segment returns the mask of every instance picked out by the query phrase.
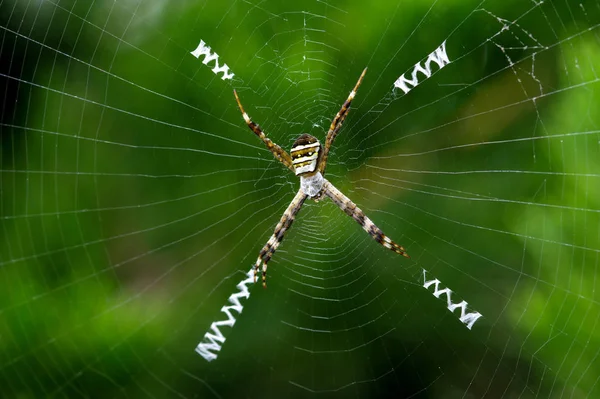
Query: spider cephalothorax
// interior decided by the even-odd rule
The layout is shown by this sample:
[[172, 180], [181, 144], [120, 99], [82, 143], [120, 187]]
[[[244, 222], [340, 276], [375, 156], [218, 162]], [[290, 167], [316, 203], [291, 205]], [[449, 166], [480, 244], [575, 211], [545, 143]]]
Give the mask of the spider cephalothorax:
[[291, 155], [269, 139], [257, 124], [253, 122], [244, 110], [234, 89], [234, 94], [243, 117], [250, 129], [266, 144], [268, 148], [278, 160], [300, 177], [301, 187], [278, 223], [272, 236], [260, 252], [255, 265], [255, 282], [259, 268], [262, 262], [262, 274], [263, 286], [266, 286], [266, 276], [267, 264], [283, 239], [285, 233], [290, 227], [300, 209], [308, 197], [318, 201], [323, 195], [329, 197], [337, 206], [354, 219], [380, 244], [393, 251], [408, 258], [405, 249], [391, 240], [347, 197], [336, 188], [324, 177], [329, 150], [348, 112], [351, 103], [366, 72], [366, 67], [358, 81], [332, 122], [327, 134], [324, 148], [315, 137], [308, 134], [302, 134], [294, 143], [291, 150]]

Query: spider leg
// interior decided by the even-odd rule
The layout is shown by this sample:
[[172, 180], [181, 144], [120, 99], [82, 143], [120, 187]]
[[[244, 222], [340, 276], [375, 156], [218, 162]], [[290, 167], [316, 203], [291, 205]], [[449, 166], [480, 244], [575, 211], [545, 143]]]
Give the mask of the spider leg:
[[366, 67], [361, 74], [354, 88], [350, 93], [349, 96], [342, 106], [340, 110], [333, 119], [327, 134], [322, 156], [319, 167], [319, 171], [324, 175], [327, 162], [328, 154], [329, 150], [347, 115], [349, 111], [349, 108], [364, 77], [367, 70]]
[[272, 152], [276, 159], [282, 163], [289, 169], [293, 171], [292, 162], [291, 156], [283, 149], [278, 145], [271, 141], [257, 124], [251, 120], [247, 113], [244, 110], [236, 91], [234, 89], [234, 94], [239, 108], [242, 113], [244, 119], [249, 128], [264, 142], [268, 149]]
[[348, 215], [357, 221], [362, 227], [366, 231], [380, 244], [389, 249], [407, 258], [410, 258], [403, 247], [394, 242], [381, 231], [364, 213], [361, 209], [340, 191], [329, 182], [326, 179], [324, 185], [324, 193], [341, 209]]
[[263, 287], [266, 287], [266, 278], [267, 264], [282, 241], [286, 232], [290, 227], [295, 219], [296, 214], [298, 213], [308, 196], [300, 189], [284, 213], [276, 227], [273, 234], [265, 246], [261, 250], [257, 259], [254, 270], [254, 280], [256, 283], [257, 276], [261, 263], [263, 264], [262, 277]]

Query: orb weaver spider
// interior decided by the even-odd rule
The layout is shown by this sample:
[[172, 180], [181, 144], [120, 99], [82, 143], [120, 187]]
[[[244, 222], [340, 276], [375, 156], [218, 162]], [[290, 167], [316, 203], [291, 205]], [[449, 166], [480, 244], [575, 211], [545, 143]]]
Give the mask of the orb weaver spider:
[[404, 248], [391, 240], [368, 218], [360, 208], [327, 180], [324, 177], [329, 151], [349, 111], [350, 106], [363, 79], [367, 70], [365, 67], [354, 88], [333, 120], [327, 134], [324, 148], [314, 136], [307, 134], [300, 135], [294, 143], [291, 149], [291, 155], [268, 138], [262, 130], [246, 113], [235, 90], [234, 94], [239, 108], [248, 127], [262, 140], [277, 159], [300, 178], [300, 189], [284, 213], [276, 227], [274, 233], [260, 252], [254, 267], [254, 281], [256, 282], [258, 272], [262, 263], [262, 284], [266, 289], [266, 278], [267, 264], [282, 241], [286, 232], [291, 226], [296, 216], [308, 197], [318, 202], [324, 195], [328, 197], [342, 210], [358, 222], [367, 233], [381, 245], [409, 259], [409, 257]]

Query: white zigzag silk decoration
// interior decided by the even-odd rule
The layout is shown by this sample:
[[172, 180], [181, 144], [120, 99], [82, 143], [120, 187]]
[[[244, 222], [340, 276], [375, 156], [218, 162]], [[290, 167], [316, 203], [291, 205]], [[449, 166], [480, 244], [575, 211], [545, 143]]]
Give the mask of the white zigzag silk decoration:
[[438, 299], [442, 294], [446, 294], [447, 298], [447, 308], [453, 313], [455, 309], [460, 308], [461, 310], [461, 314], [459, 320], [470, 330], [474, 324], [482, 315], [478, 312], [466, 313], [467, 302], [463, 300], [462, 302], [455, 304], [452, 302], [451, 297], [452, 292], [449, 288], [439, 289], [441, 282], [437, 279], [426, 281], [426, 271], [427, 270], [423, 269], [423, 282], [424, 280], [423, 288], [428, 289], [431, 285], [435, 285], [433, 295]]
[[224, 66], [220, 66], [218, 61], [219, 55], [211, 52], [211, 48], [201, 39], [199, 46], [191, 53], [194, 57], [199, 58], [201, 54], [204, 55], [203, 64], [207, 65], [209, 62], [214, 60], [215, 64], [214, 68], [212, 69], [213, 73], [217, 74], [221, 71], [223, 73], [222, 80], [231, 79], [233, 78], [234, 74], [229, 72], [229, 68], [226, 63], [222, 65]]
[[[243, 306], [240, 302], [241, 298], [249, 299], [250, 293], [246, 284], [254, 283], [254, 270], [250, 269], [245, 280], [241, 281], [236, 287], [240, 290], [238, 292], [231, 295], [228, 300], [232, 305], [222, 307], [221, 311], [227, 315], [227, 319], [221, 321], [213, 322], [201, 341], [197, 346], [195, 350], [207, 361], [211, 361], [216, 359], [226, 339], [220, 329], [223, 326], [233, 327], [236, 321], [233, 311], [242, 314]], [[451, 300], [452, 291], [448, 288], [440, 289], [441, 282], [437, 279], [427, 281], [426, 276], [426, 270], [423, 268], [423, 287], [427, 289], [434, 284], [434, 290], [433, 295], [438, 298], [445, 293], [447, 297], [447, 308], [452, 312], [458, 308], [462, 309], [459, 319], [469, 330], [482, 315], [478, 312], [467, 313], [466, 310], [468, 303], [464, 300], [459, 303], [455, 304]]]
[[220, 351], [225, 339], [219, 327], [224, 326], [233, 327], [236, 321], [235, 317], [232, 313], [233, 310], [241, 314], [243, 307], [240, 302], [240, 298], [249, 298], [250, 293], [246, 285], [254, 282], [254, 272], [252, 268], [247, 274], [247, 278], [239, 283], [236, 287], [239, 289], [239, 292], [232, 294], [228, 300], [232, 305], [222, 307], [221, 311], [227, 315], [227, 319], [222, 321], [214, 322], [204, 336], [202, 341], [198, 344], [195, 350], [205, 359], [209, 361], [216, 359], [218, 355], [216, 352]]
[[425, 75], [425, 79], [429, 78], [432, 74], [432, 70], [431, 69], [432, 63], [436, 63], [440, 69], [450, 63], [446, 50], [446, 40], [441, 45], [428, 56], [424, 63], [423, 67], [419, 61], [412, 70], [411, 78], [407, 79], [404, 74], [402, 75], [395, 81], [394, 86], [401, 89], [406, 94], [420, 83], [417, 74], [420, 72]]

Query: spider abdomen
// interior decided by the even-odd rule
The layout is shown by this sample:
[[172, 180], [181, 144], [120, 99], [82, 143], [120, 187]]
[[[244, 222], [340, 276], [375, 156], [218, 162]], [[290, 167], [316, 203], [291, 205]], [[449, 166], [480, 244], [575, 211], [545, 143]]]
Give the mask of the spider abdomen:
[[321, 151], [321, 146], [318, 140], [313, 136], [306, 134], [302, 134], [294, 143], [291, 150], [292, 166], [296, 175], [312, 174], [317, 169]]
[[302, 191], [311, 198], [318, 197], [322, 190], [325, 180], [321, 173], [319, 172], [309, 176], [300, 176], [301, 187]]

